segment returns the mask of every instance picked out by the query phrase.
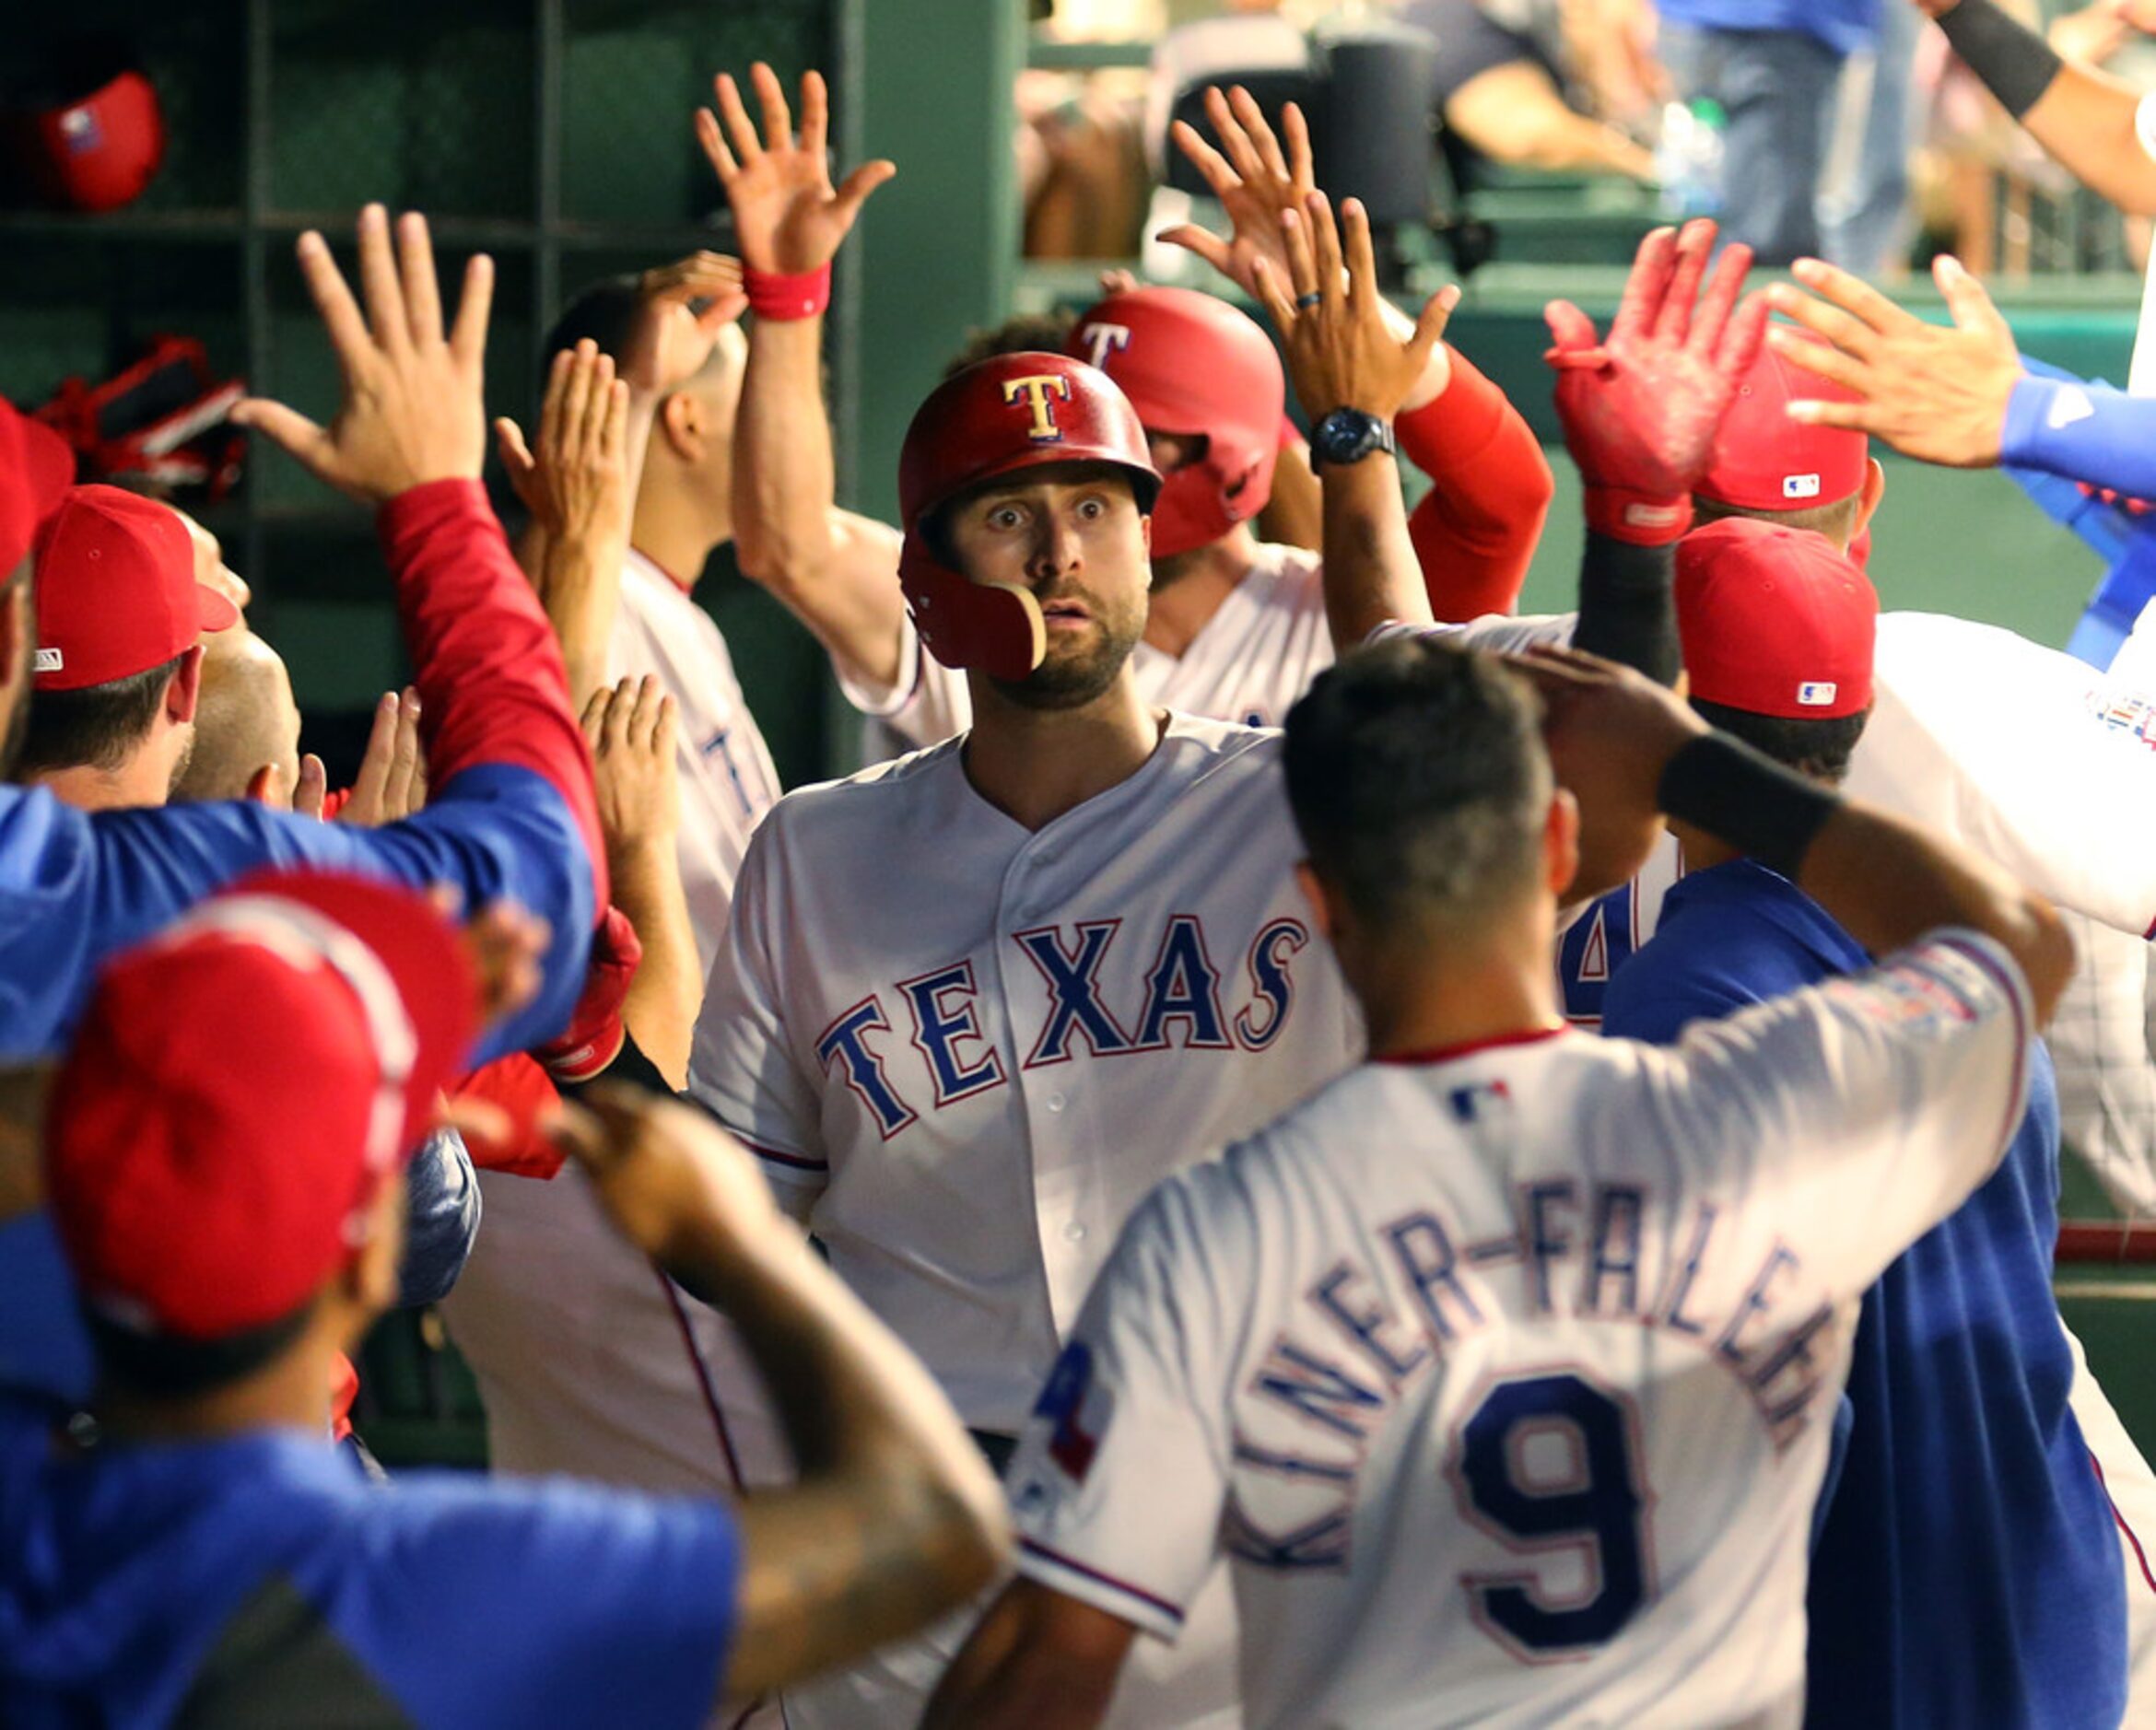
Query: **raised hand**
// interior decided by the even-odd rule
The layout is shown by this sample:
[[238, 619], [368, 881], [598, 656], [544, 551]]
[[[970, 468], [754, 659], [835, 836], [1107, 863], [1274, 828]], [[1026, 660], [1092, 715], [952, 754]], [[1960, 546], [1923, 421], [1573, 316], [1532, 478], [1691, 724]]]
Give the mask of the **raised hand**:
[[1853, 392], [1858, 401], [1799, 400], [1788, 404], [1790, 417], [1810, 424], [1856, 428], [1881, 438], [1903, 454], [1951, 467], [1982, 467], [1998, 462], [2009, 402], [2023, 370], [2012, 332], [1979, 284], [1954, 258], [1942, 256], [1934, 263], [1934, 276], [1953, 321], [1951, 328], [1928, 323], [1847, 273], [1815, 260], [1799, 261], [1793, 274], [1813, 295], [1779, 284], [1768, 291], [1769, 301], [1831, 347], [1780, 328], [1767, 338], [1784, 358]]
[[340, 364], [345, 394], [334, 419], [325, 427], [290, 407], [268, 399], [250, 398], [236, 405], [231, 419], [273, 439], [323, 482], [371, 506], [433, 480], [478, 478], [485, 455], [484, 349], [493, 286], [493, 263], [482, 253], [468, 263], [454, 322], [446, 329], [426, 218], [415, 212], [399, 218], [394, 249], [384, 207], [369, 204], [357, 225], [363, 313], [319, 232], [309, 230], [297, 242], [299, 263]]
[[1708, 727], [1681, 696], [1633, 669], [1574, 649], [1538, 645], [1505, 662], [1536, 687], [1543, 707], [1543, 735], [1557, 782], [1579, 799], [1581, 874], [1564, 899], [1576, 901], [1630, 880], [1644, 866], [1662, 830], [1658, 789], [1664, 768], [1681, 746]]
[[[640, 305], [618, 365], [618, 376], [639, 396], [655, 399], [674, 390], [702, 368], [721, 330], [739, 318], [748, 306], [739, 261], [721, 254], [702, 251], [672, 263], [645, 270], [639, 279]], [[703, 301], [700, 312], [692, 303]]]
[[829, 263], [871, 193], [896, 173], [896, 164], [879, 158], [859, 166], [835, 190], [827, 158], [828, 99], [825, 81], [817, 71], [804, 73], [801, 86], [802, 124], [797, 137], [782, 85], [770, 66], [759, 61], [750, 70], [763, 118], [762, 135], [750, 119], [736, 81], [723, 73], [714, 81], [718, 112], [700, 108], [696, 116], [696, 134], [728, 197], [744, 265], [768, 275], [801, 275]]
[[633, 501], [627, 471], [628, 385], [616, 379], [613, 360], [588, 339], [554, 356], [539, 423], [537, 450], [528, 450], [517, 423], [504, 416], [496, 422], [498, 450], [514, 489], [530, 513], [552, 535], [618, 536], [626, 544]]
[[349, 798], [334, 820], [360, 827], [373, 827], [404, 819], [425, 806], [426, 786], [419, 734], [420, 701], [416, 689], [407, 687], [403, 693], [386, 693], [377, 705], [369, 741]]
[[583, 710], [582, 726], [592, 749], [601, 826], [611, 856], [638, 845], [671, 851], [680, 819], [675, 744], [677, 708], [655, 674], [641, 679], [623, 678], [615, 686], [595, 690]]
[[[1229, 216], [1232, 234], [1225, 240], [1195, 224], [1165, 230], [1158, 238], [1195, 252], [1254, 298], [1262, 299], [1258, 285], [1260, 264], [1283, 284], [1293, 280], [1288, 227], [1317, 190], [1306, 121], [1296, 104], [1285, 104], [1283, 112], [1283, 145], [1248, 90], [1240, 86], [1224, 94], [1215, 86], [1206, 93], [1207, 112], [1226, 155], [1213, 148], [1189, 125], [1178, 122], [1175, 141], [1200, 171]], [[1439, 396], [1450, 382], [1450, 351], [1435, 342], [1428, 347], [1423, 374], [1405, 396], [1402, 406], [1417, 409]], [[1405, 341], [1410, 328], [1403, 315], [1380, 299], [1377, 308], [1399, 341]]]
[[1554, 400], [1567, 446], [1586, 482], [1588, 525], [1600, 532], [1650, 545], [1674, 541], [1690, 523], [1690, 490], [1711, 460], [1716, 431], [1763, 337], [1768, 304], [1756, 295], [1739, 302], [1752, 254], [1740, 243], [1728, 247], [1704, 296], [1700, 289], [1716, 237], [1716, 225], [1705, 219], [1687, 224], [1681, 234], [1658, 228], [1643, 240], [1607, 339], [1599, 339], [1589, 318], [1568, 300], [1551, 302], [1544, 312], [1553, 341], [1545, 357], [1559, 375]]
[[1306, 197], [1304, 213], [1282, 212], [1283, 233], [1288, 248], [1288, 270], [1284, 278], [1261, 256], [1252, 267], [1259, 297], [1280, 333], [1298, 400], [1313, 424], [1336, 408], [1351, 407], [1389, 422], [1424, 374], [1460, 292], [1451, 286], [1430, 298], [1407, 340], [1401, 341], [1384, 317], [1366, 211], [1358, 200], [1346, 200], [1342, 208], [1345, 250], [1326, 195], [1314, 192]]
[[1297, 104], [1286, 104], [1282, 114], [1284, 146], [1247, 89], [1238, 85], [1224, 94], [1217, 86], [1205, 91], [1206, 111], [1223, 147], [1216, 150], [1188, 123], [1177, 122], [1173, 140], [1198, 170], [1229, 218], [1232, 233], [1224, 239], [1201, 226], [1188, 223], [1164, 231], [1158, 239], [1192, 251], [1255, 298], [1258, 295], [1256, 269], [1260, 259], [1286, 281], [1291, 263], [1282, 213], [1301, 209], [1317, 188], [1306, 123]]

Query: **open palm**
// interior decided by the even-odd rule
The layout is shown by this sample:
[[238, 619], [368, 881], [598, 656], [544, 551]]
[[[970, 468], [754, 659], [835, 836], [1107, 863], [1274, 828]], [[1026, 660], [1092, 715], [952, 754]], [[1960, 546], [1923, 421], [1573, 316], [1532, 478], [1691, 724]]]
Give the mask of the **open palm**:
[[822, 75], [810, 70], [801, 81], [802, 123], [797, 136], [782, 86], [770, 66], [757, 62], [750, 73], [764, 121], [760, 136], [732, 76], [722, 74], [714, 81], [718, 112], [699, 109], [696, 118], [697, 135], [729, 199], [743, 262], [749, 269], [767, 274], [795, 275], [814, 271], [829, 263], [851, 228], [866, 197], [896, 172], [887, 159], [862, 163], [835, 188], [827, 158], [828, 97]]

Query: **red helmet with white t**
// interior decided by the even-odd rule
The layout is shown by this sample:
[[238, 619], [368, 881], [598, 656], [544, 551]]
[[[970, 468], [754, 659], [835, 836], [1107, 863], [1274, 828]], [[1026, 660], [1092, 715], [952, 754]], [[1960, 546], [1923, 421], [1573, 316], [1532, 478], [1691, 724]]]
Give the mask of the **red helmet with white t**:
[[1206, 444], [1197, 459], [1166, 476], [1153, 517], [1153, 554], [1160, 558], [1207, 545], [1262, 509], [1270, 497], [1286, 400], [1283, 365], [1270, 339], [1251, 318], [1213, 296], [1181, 288], [1151, 286], [1110, 296], [1079, 318], [1067, 349], [1105, 370], [1130, 400], [1149, 433], [1203, 437]]
[[1045, 632], [1037, 602], [1030, 592], [1013, 585], [976, 582], [947, 567], [932, 549], [924, 525], [943, 506], [983, 483], [1034, 467], [1070, 462], [1107, 462], [1127, 473], [1142, 512], [1151, 510], [1163, 483], [1151, 462], [1144, 431], [1131, 405], [1101, 371], [1068, 357], [1025, 351], [985, 360], [949, 378], [926, 400], [910, 423], [900, 455], [899, 500], [905, 536], [898, 573], [920, 639], [946, 666], [977, 669], [1011, 683], [1031, 674], [1045, 654]]

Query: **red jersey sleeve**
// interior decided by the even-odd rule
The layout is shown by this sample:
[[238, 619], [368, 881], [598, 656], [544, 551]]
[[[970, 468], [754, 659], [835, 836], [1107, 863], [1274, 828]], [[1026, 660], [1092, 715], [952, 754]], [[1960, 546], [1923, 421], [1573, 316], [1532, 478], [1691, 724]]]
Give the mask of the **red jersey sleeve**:
[[1555, 485], [1536, 436], [1499, 388], [1456, 350], [1449, 350], [1452, 373], [1447, 388], [1431, 403], [1399, 416], [1395, 430], [1401, 453], [1431, 478], [1432, 487], [1410, 515], [1410, 532], [1435, 619], [1451, 624], [1513, 610], [1546, 518]]

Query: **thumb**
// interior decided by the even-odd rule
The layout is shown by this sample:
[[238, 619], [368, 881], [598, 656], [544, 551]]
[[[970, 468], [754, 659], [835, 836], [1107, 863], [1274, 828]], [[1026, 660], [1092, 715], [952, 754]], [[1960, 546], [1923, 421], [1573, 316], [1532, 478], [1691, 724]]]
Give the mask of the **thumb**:
[[1549, 364], [1561, 370], [1606, 365], [1607, 353], [1601, 348], [1591, 319], [1575, 304], [1566, 300], [1555, 300], [1545, 305], [1544, 317], [1552, 337], [1552, 347], [1544, 356]]
[[1941, 254], [1934, 263], [1934, 280], [1945, 300], [1957, 329], [2004, 337], [2010, 345], [2013, 340], [2010, 329], [1977, 279], [1951, 255]]
[[326, 470], [334, 455], [334, 447], [324, 427], [293, 409], [269, 399], [250, 397], [235, 405], [228, 418], [246, 429], [262, 433], [318, 473]]
[[1459, 285], [1447, 285], [1426, 301], [1417, 318], [1412, 345], [1416, 352], [1425, 357], [1442, 336], [1452, 314], [1460, 301], [1462, 291]]
[[747, 310], [749, 304], [745, 292], [736, 287], [723, 289], [711, 297], [696, 321], [700, 331], [708, 334], [714, 334], [725, 326], [738, 320]]
[[505, 416], [496, 419], [495, 429], [500, 460], [513, 483], [520, 483], [535, 470], [536, 464], [519, 426], [513, 419]]
[[1160, 242], [1174, 245], [1192, 252], [1223, 275], [1232, 275], [1229, 243], [1204, 228], [1195, 225], [1184, 224], [1165, 230], [1155, 237]]
[[895, 177], [897, 171], [896, 164], [887, 159], [877, 159], [861, 164], [847, 176], [836, 193], [836, 204], [850, 221], [865, 201], [876, 189]]

